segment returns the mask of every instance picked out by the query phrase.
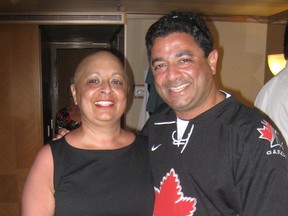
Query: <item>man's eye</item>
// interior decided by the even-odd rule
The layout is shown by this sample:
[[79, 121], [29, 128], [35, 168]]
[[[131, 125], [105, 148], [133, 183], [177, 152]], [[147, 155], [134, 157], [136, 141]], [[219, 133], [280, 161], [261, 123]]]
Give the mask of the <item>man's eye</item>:
[[166, 66], [163, 64], [158, 64], [154, 66], [154, 70], [157, 70], [162, 69]]
[[193, 61], [190, 59], [182, 59], [181, 61], [185, 63]]

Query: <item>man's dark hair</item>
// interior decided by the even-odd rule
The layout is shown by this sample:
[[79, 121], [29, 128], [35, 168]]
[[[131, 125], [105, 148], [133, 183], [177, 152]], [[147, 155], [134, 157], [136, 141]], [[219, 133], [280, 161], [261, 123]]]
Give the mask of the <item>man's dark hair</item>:
[[152, 46], [156, 38], [160, 37], [164, 37], [172, 33], [186, 33], [192, 36], [198, 45], [204, 52], [204, 53], [207, 58], [209, 54], [213, 49], [213, 38], [211, 33], [205, 21], [198, 15], [192, 12], [184, 11], [173, 11], [167, 15], [162, 17], [149, 28], [146, 35], [145, 39], [148, 57], [150, 60], [151, 50]]
[[284, 38], [284, 56], [287, 61], [288, 59], [288, 21], [287, 21], [285, 29]]

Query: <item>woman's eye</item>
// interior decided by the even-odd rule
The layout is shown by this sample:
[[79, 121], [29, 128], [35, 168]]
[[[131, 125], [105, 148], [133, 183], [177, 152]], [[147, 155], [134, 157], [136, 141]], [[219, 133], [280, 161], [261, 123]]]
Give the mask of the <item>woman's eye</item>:
[[94, 79], [93, 80], [89, 80], [88, 83], [91, 84], [97, 84], [101, 81]]
[[123, 81], [119, 80], [112, 80], [112, 82], [111, 83], [115, 85], [122, 85], [123, 83]]

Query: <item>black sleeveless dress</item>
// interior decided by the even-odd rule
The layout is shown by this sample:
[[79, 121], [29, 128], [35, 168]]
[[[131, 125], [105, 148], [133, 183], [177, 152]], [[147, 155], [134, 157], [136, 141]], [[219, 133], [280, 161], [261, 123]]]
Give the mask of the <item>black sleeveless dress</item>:
[[147, 139], [142, 136], [137, 136], [134, 142], [130, 145], [120, 149], [114, 150], [86, 150], [74, 148], [66, 142], [65, 137], [58, 140], [50, 142], [54, 163], [54, 169], [55, 207], [55, 216], [100, 216], [104, 215], [135, 216], [149, 216], [153, 214], [153, 210], [154, 194], [151, 171], [148, 153], [148, 146]]

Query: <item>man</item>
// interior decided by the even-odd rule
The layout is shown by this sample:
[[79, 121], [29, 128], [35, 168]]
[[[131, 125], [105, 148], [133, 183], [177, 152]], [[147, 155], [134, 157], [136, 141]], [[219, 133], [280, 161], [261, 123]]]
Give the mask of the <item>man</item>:
[[[288, 102], [287, 98], [288, 94], [288, 66], [286, 62], [286, 67], [281, 71], [267, 83], [264, 86], [260, 91], [255, 101], [254, 105], [271, 118], [279, 128], [287, 144], [288, 140]], [[284, 40], [284, 57], [287, 63], [288, 57], [288, 22], [285, 27]]]
[[182, 216], [186, 215], [201, 216], [234, 216], [238, 215], [253, 216], [283, 216], [288, 214], [288, 189], [287, 166], [285, 144], [272, 122], [260, 114], [238, 102], [234, 96], [218, 90], [214, 77], [216, 73], [218, 54], [214, 48], [212, 36], [205, 22], [198, 16], [189, 12], [175, 12], [163, 17], [150, 27], [146, 35], [146, 44], [150, 66], [153, 72], [156, 90], [165, 102], [170, 106], [151, 116], [143, 129], [142, 133], [149, 136], [150, 155], [154, 178], [155, 195], [154, 216]]

